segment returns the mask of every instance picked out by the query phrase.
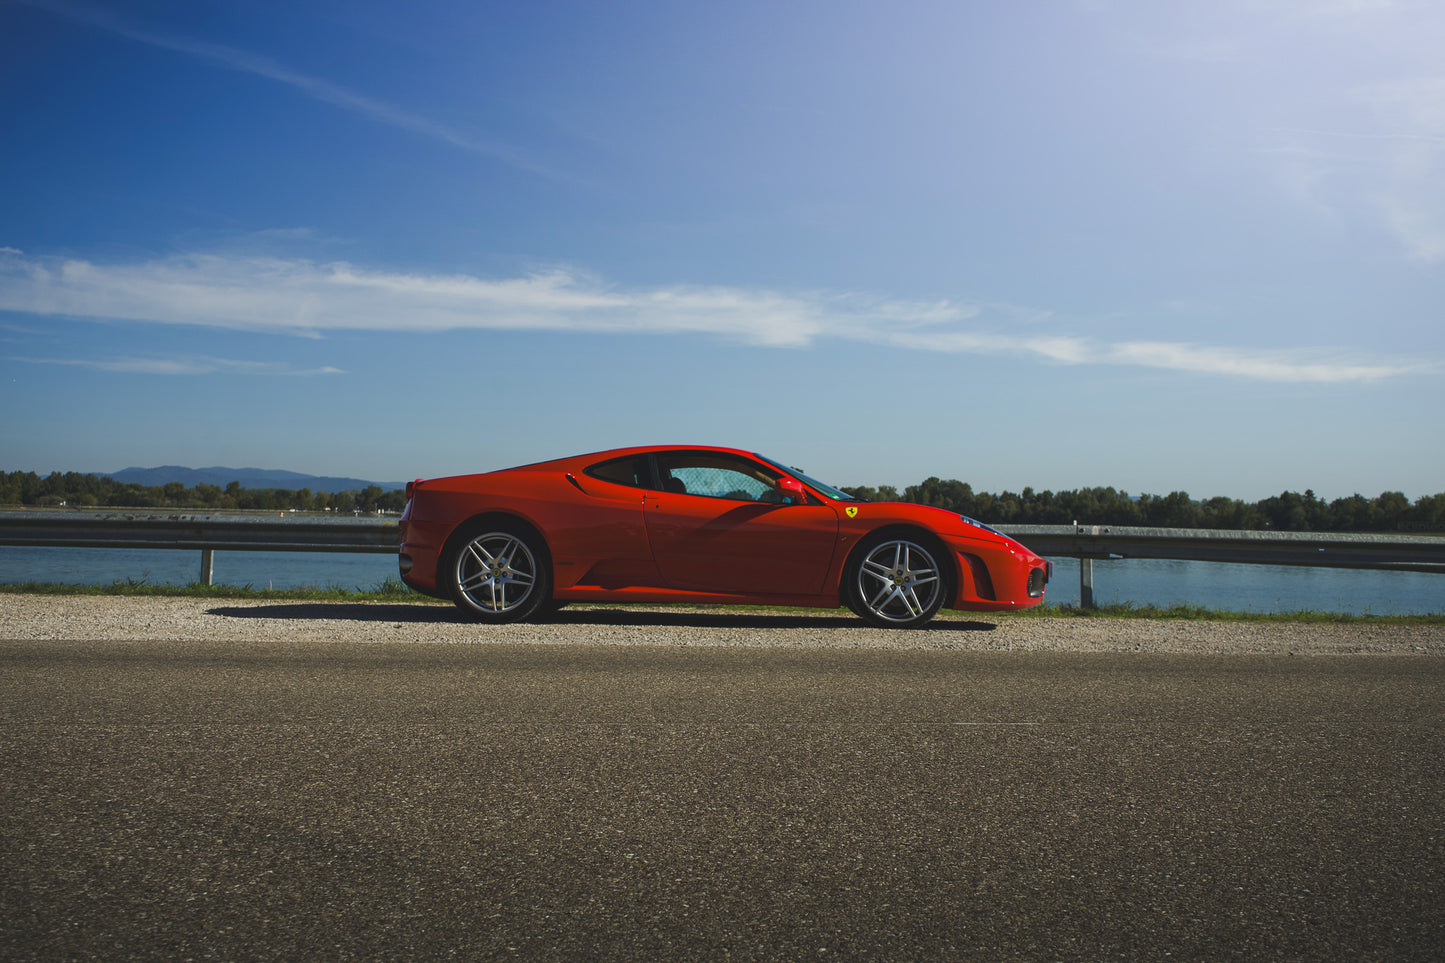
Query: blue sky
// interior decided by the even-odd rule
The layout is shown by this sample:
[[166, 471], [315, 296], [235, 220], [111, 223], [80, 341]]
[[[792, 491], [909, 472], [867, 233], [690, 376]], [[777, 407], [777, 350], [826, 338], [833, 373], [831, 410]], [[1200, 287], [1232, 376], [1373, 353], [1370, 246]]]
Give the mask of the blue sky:
[[1445, 491], [1445, 8], [1431, 0], [966, 3], [190, 2], [15, 0], [0, 6], [0, 469], [103, 471], [162, 464], [255, 466], [387, 480], [475, 471], [625, 444], [711, 443], [758, 449], [838, 484], [909, 484], [935, 474], [990, 491], [1112, 485], [1131, 491], [1251, 498], [1311, 487], [1324, 497]]

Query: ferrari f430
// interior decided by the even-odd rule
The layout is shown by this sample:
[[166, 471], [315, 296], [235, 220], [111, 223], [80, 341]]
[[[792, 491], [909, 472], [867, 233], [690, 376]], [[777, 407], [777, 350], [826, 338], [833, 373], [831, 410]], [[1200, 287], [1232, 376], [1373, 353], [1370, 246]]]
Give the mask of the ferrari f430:
[[577, 456], [485, 473], [410, 482], [400, 529], [401, 578], [416, 591], [452, 600], [461, 612], [478, 621], [500, 623], [538, 617], [570, 601], [732, 603], [834, 608], [844, 605], [873, 625], [904, 628], [924, 625], [943, 607], [974, 611], [1013, 611], [1041, 603], [1052, 566], [1018, 542], [969, 517], [929, 506], [864, 501], [766, 457], [741, 450], [711, 447], [638, 447]]

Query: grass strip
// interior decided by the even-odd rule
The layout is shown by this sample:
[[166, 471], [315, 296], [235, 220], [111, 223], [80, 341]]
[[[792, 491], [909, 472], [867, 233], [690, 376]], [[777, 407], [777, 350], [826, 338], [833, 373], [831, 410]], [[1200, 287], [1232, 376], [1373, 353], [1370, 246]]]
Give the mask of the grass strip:
[[1182, 603], [1167, 606], [1143, 605], [1125, 602], [1088, 609], [1070, 603], [1059, 605], [1047, 604], [1015, 613], [1018, 617], [1039, 617], [1101, 619], [1151, 619], [1185, 621], [1213, 621], [1275, 623], [1413, 625], [1445, 625], [1445, 613], [1402, 615], [1352, 614], [1301, 609], [1284, 612], [1229, 611]]

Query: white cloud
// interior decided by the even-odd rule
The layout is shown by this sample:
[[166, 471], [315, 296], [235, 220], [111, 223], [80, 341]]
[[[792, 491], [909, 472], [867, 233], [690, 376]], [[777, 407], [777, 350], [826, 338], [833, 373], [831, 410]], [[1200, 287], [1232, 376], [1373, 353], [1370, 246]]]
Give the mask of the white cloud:
[[1098, 354], [1098, 360], [1103, 362], [1288, 383], [1314, 382], [1319, 383], [1370, 382], [1403, 375], [1429, 373], [1434, 365], [1410, 363], [1373, 363], [1320, 356], [1321, 352], [1314, 350], [1295, 352], [1245, 350], [1187, 343], [1129, 342], [1109, 346]]
[[875, 303], [863, 310], [849, 310], [846, 298], [804, 297], [717, 287], [671, 287], [624, 293], [570, 271], [555, 270], [518, 278], [492, 280], [464, 275], [426, 275], [367, 270], [342, 262], [321, 265], [305, 260], [189, 255], [141, 264], [102, 265], [80, 260], [40, 260], [17, 254], [0, 258], [0, 309], [36, 314], [117, 319], [281, 332], [308, 335], [330, 330], [440, 331], [466, 329], [551, 330], [629, 333], [713, 333], [756, 345], [803, 345], [824, 334], [843, 335], [875, 318], [893, 324], [930, 324], [965, 317], [970, 311], [937, 304]]
[[1439, 187], [1445, 180], [1445, 135], [1438, 126], [1434, 129], [1361, 132], [1276, 128], [1272, 133], [1277, 142], [1264, 152], [1272, 157], [1279, 183], [1293, 200], [1345, 226], [1357, 219], [1384, 227], [1407, 259], [1427, 264], [1445, 263], [1445, 195]]
[[[518, 278], [486, 279], [468, 275], [433, 275], [372, 270], [345, 263], [319, 264], [305, 260], [189, 255], [136, 264], [100, 264], [74, 259], [36, 259], [13, 250], [0, 257], [0, 310], [37, 315], [124, 320], [317, 336], [328, 331], [434, 332], [471, 329], [667, 335], [691, 333], [711, 335], [750, 345], [800, 348], [830, 338], [915, 350], [984, 355], [1013, 354], [1064, 365], [1126, 365], [1277, 382], [1347, 383], [1376, 381], [1437, 370], [1433, 363], [1378, 361], [1309, 349], [1274, 351], [1167, 342], [1105, 343], [1048, 330], [1048, 314], [1016, 308], [870, 298], [855, 294], [801, 293], [691, 286], [625, 290], [574, 272], [555, 270]], [[243, 363], [190, 358], [179, 363], [241, 372]], [[81, 364], [160, 364], [132, 359]]]
[[1209, 3], [1140, 3], [1135, 0], [1076, 0], [1087, 3], [1105, 29], [1119, 36], [1122, 49], [1162, 61], [1160, 89], [1178, 96], [1207, 90], [1194, 101], [1193, 129], [1182, 136], [1200, 136], [1200, 157], [1228, 149], [1234, 130], [1256, 129], [1256, 154], [1285, 197], [1338, 237], [1358, 248], [1382, 236], [1402, 258], [1429, 265], [1445, 263], [1445, 78], [1439, 51], [1445, 48], [1445, 6], [1423, 0], [1221, 0]]
[[98, 359], [17, 357], [10, 359], [21, 363], [78, 367], [111, 373], [154, 375], [199, 375], [225, 373], [246, 375], [303, 376], [342, 374], [342, 370], [331, 366], [309, 369], [293, 369], [284, 363], [260, 362], [199, 356], [169, 357], [121, 357]]
[[1361, 88], [1355, 97], [1374, 113], [1381, 127], [1391, 133], [1382, 151], [1375, 200], [1386, 222], [1413, 260], [1428, 263], [1445, 263], [1445, 196], [1440, 186], [1445, 177], [1445, 76], [1430, 76]]

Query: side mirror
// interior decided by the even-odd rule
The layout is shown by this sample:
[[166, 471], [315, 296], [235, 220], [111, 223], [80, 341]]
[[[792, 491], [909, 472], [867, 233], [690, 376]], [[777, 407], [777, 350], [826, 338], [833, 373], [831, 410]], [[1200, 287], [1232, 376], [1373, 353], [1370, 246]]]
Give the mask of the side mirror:
[[776, 486], [779, 492], [790, 497], [793, 504], [802, 505], [807, 503], [807, 496], [803, 485], [796, 479], [784, 476], [778, 479]]

